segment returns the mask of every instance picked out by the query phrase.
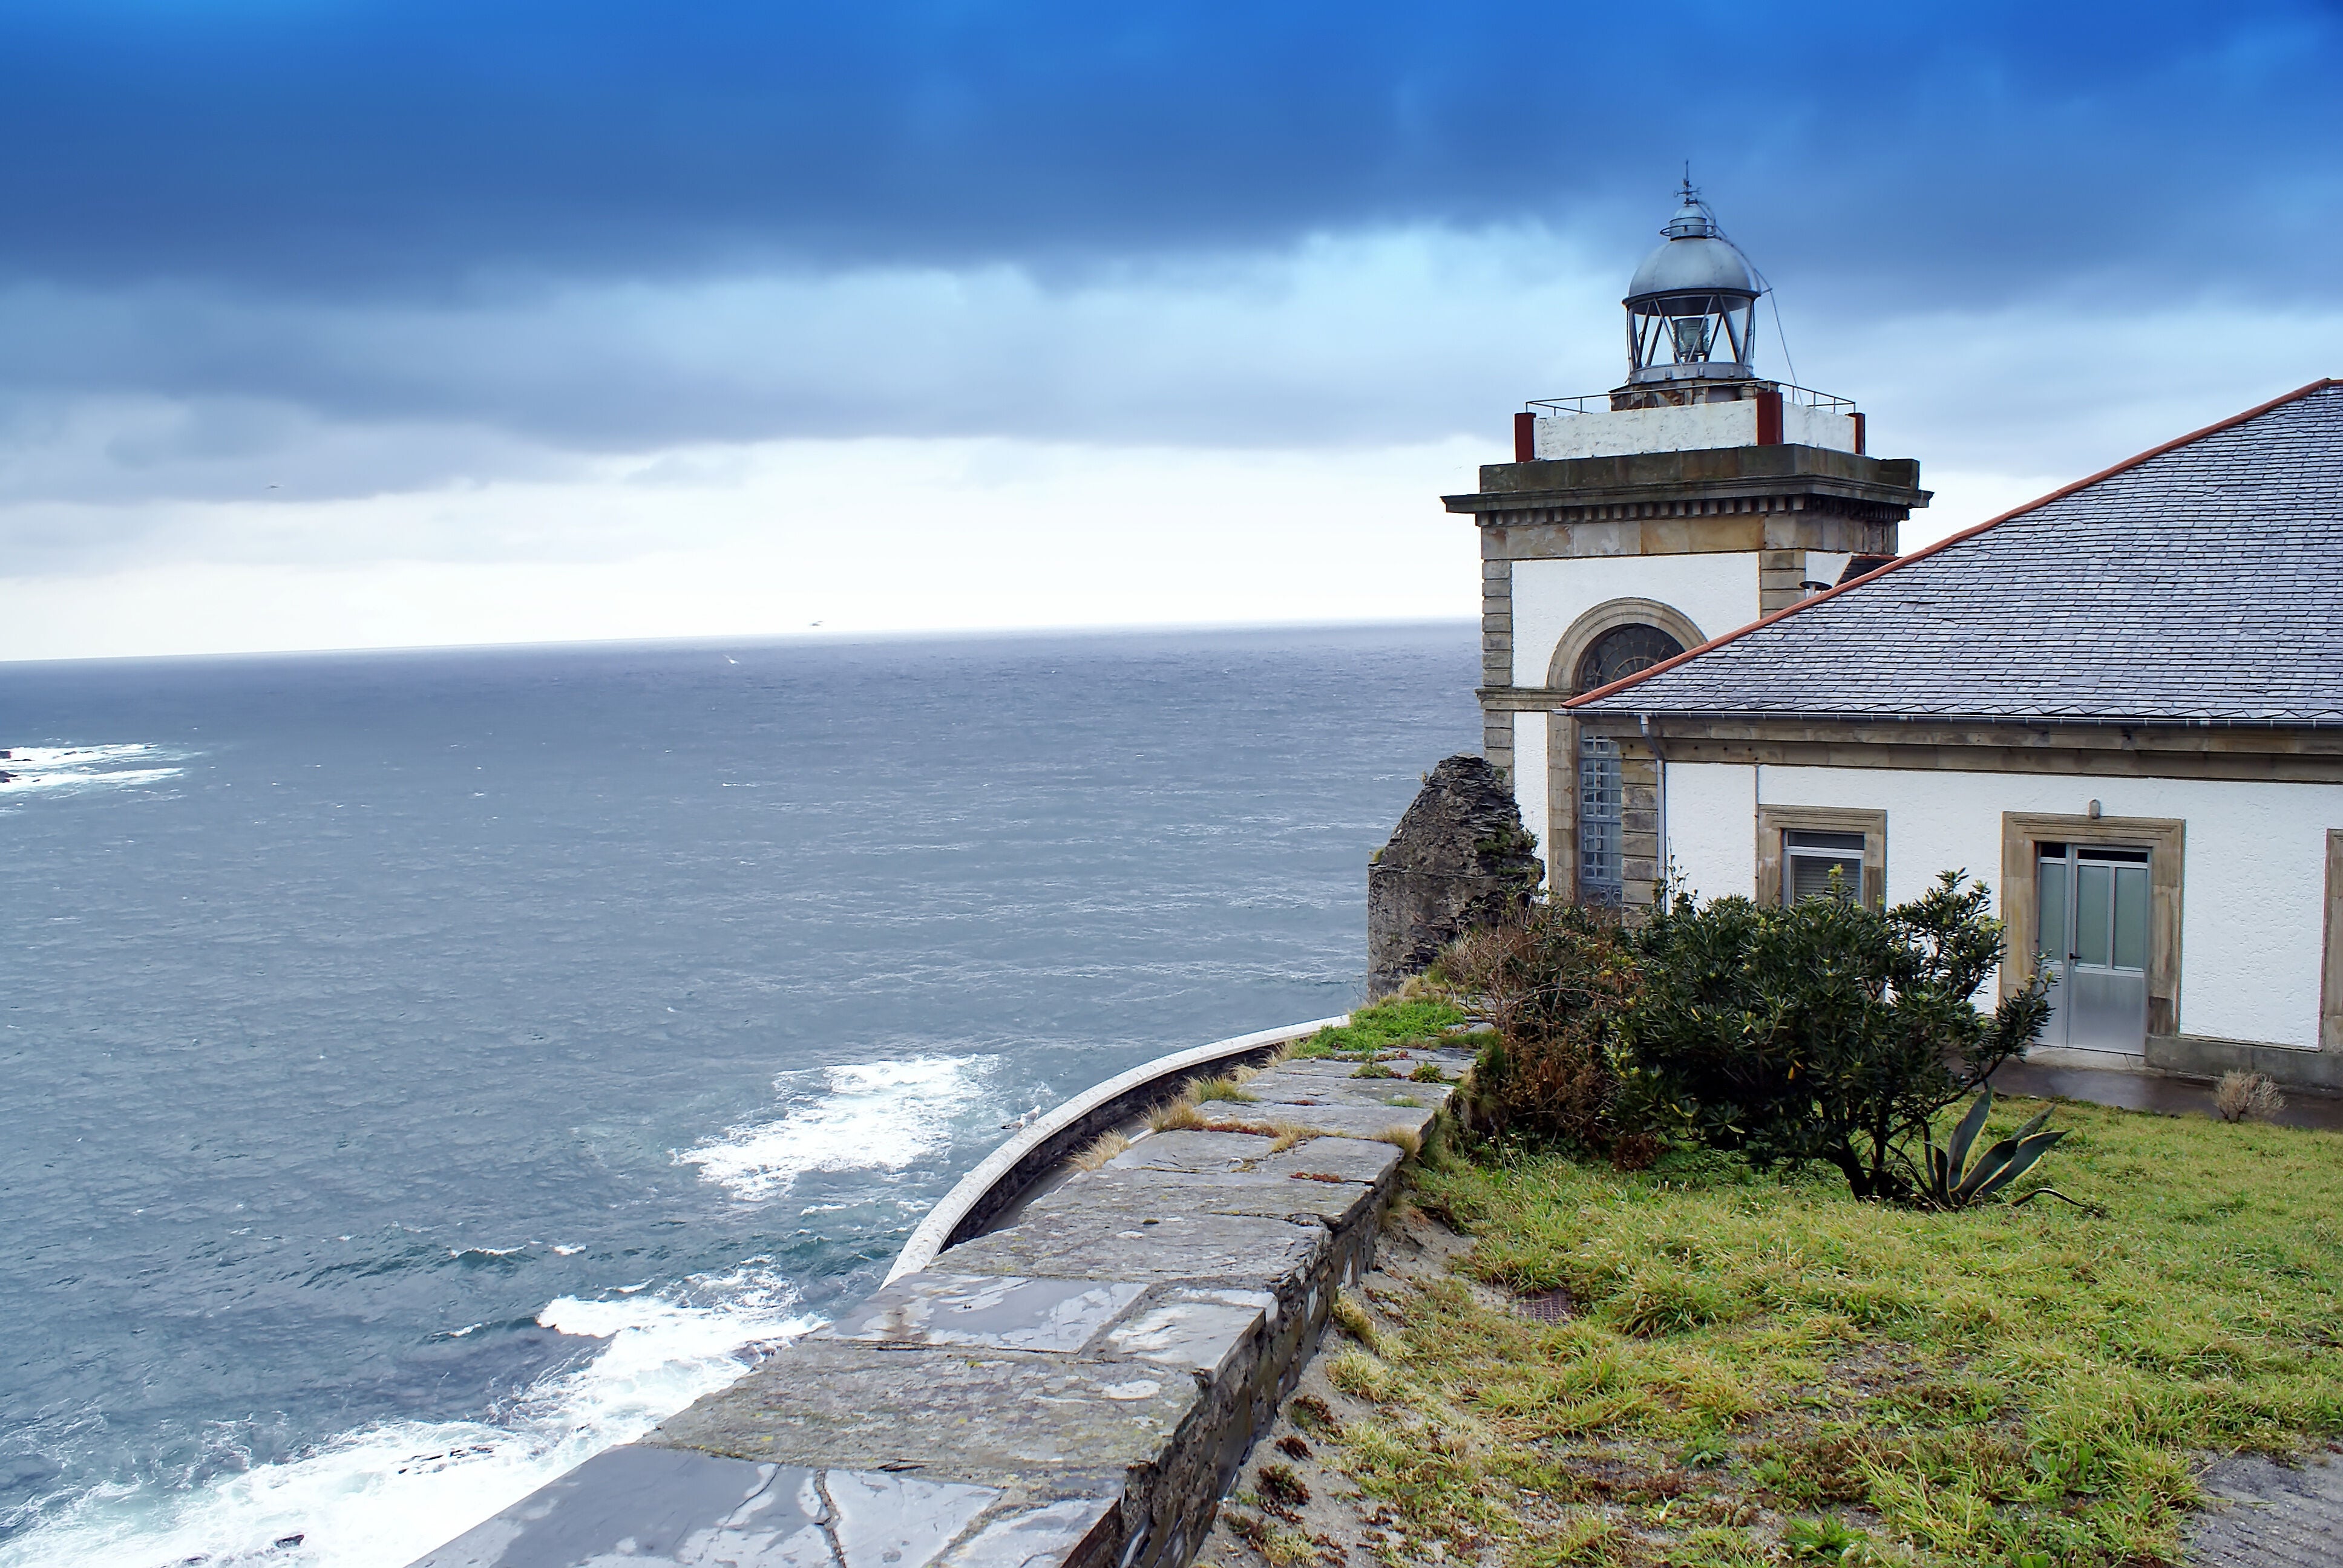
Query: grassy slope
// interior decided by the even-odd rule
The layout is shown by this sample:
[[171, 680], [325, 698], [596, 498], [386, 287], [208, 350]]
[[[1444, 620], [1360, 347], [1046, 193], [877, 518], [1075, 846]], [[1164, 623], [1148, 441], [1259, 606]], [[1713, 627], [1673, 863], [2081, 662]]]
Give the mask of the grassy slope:
[[[1739, 1563], [1840, 1553], [1852, 1531], [1865, 1537], [1844, 1560], [2036, 1565], [2169, 1560], [2193, 1493], [2192, 1457], [2209, 1450], [2288, 1450], [2343, 1428], [2343, 1138], [2297, 1130], [2156, 1117], [2075, 1105], [2056, 1113], [2071, 1134], [2036, 1173], [2107, 1211], [2093, 1217], [2048, 1201], [1936, 1216], [1854, 1202], [1835, 1174], [1761, 1179], [1716, 1156], [1692, 1156], [1634, 1176], [1563, 1158], [1486, 1156], [1422, 1171], [1418, 1201], [1476, 1238], [1464, 1271], [1506, 1292], [1568, 1291], [1575, 1317], [1547, 1326], [1499, 1309], [1454, 1281], [1375, 1302], [1383, 1328], [1332, 1364], [1337, 1384], [1381, 1407], [1345, 1432], [1346, 1469], [1429, 1538], [1476, 1557], [1496, 1545], [1513, 1563]], [[2019, 1101], [1996, 1127], [2036, 1109]]]

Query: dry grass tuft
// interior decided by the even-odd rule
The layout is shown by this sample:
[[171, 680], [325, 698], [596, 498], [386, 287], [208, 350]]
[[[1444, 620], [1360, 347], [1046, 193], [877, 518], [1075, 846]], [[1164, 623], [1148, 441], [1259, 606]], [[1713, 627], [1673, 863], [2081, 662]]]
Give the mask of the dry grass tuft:
[[1277, 1121], [1263, 1125], [1256, 1124], [1245, 1131], [1265, 1131], [1272, 1140], [1270, 1152], [1280, 1153], [1322, 1135], [1316, 1131], [1288, 1121]]
[[1131, 1146], [1131, 1140], [1119, 1131], [1110, 1131], [1100, 1137], [1073, 1158], [1071, 1162], [1079, 1171], [1096, 1171]]
[[1332, 1320], [1345, 1334], [1371, 1351], [1381, 1351], [1381, 1339], [1372, 1316], [1363, 1302], [1348, 1292], [1340, 1292], [1332, 1308]]
[[1423, 1149], [1423, 1140], [1416, 1131], [1404, 1126], [1393, 1125], [1377, 1135], [1379, 1140], [1392, 1144], [1401, 1149], [1405, 1156], [1411, 1159], [1420, 1156]]
[[2284, 1097], [2274, 1081], [2263, 1073], [2235, 1070], [2223, 1074], [2215, 1091], [2215, 1109], [2223, 1121], [2233, 1123], [2247, 1121], [2269, 1121], [2285, 1104]]
[[1239, 1102], [1257, 1102], [1259, 1097], [1244, 1091], [1237, 1079], [1226, 1075], [1198, 1081], [1192, 1084], [1188, 1092], [1193, 1103], [1214, 1101]]
[[1155, 1109], [1148, 1116], [1148, 1125], [1152, 1131], [1159, 1132], [1183, 1130], [1199, 1130], [1206, 1125], [1205, 1119], [1198, 1110], [1196, 1101], [1190, 1094], [1184, 1094]]

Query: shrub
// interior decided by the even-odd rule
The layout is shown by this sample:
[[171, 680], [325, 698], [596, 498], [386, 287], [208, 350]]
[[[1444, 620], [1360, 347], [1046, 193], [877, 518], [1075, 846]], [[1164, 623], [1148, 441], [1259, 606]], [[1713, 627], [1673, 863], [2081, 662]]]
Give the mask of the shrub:
[[1819, 1160], [1838, 1168], [1858, 1198], [1905, 1198], [1914, 1193], [1918, 1165], [1905, 1146], [1926, 1136], [1938, 1112], [1977, 1089], [2001, 1062], [2022, 1054], [2048, 1017], [2046, 975], [2005, 999], [1989, 1018], [1972, 1000], [2000, 959], [2002, 925], [1986, 913], [1988, 890], [1949, 871], [1922, 899], [1880, 912], [1838, 898], [1816, 898], [1774, 909], [1733, 897], [1699, 906], [1681, 895], [1657, 910], [1636, 935], [1641, 970], [1626, 1032], [1621, 1113], [1671, 1122], [1714, 1147], [1743, 1151], [1755, 1165]]
[[1605, 1153], [1624, 1169], [1647, 1167], [1671, 1140], [1741, 1152], [1755, 1167], [1818, 1160], [1837, 1168], [1857, 1197], [1906, 1200], [1922, 1188], [1928, 1133], [1939, 1111], [1976, 1091], [2002, 1061], [2022, 1054], [2048, 1017], [2045, 975], [1983, 1014], [1973, 1000], [2001, 958], [2002, 924], [1986, 914], [1988, 890], [1949, 871], [1922, 898], [1884, 911], [1830, 897], [1771, 909], [1737, 897], [1699, 904], [1679, 894], [1631, 929], [1611, 913], [1547, 902], [1505, 926], [1470, 933], [1443, 955], [1443, 971], [1493, 1024], [1473, 1072], [1471, 1121], [1484, 1131], [1561, 1141]]
[[1494, 1024], [1494, 1032], [1484, 1035], [1471, 1080], [1470, 1119], [1483, 1131], [1564, 1141], [1609, 1153], [1624, 1133], [1614, 1105], [1619, 1078], [1614, 1059], [1624, 1020], [1638, 992], [1638, 963], [1631, 936], [1614, 915], [1573, 905], [1544, 902], [1514, 922], [1470, 933], [1443, 954], [1443, 968]]
[[2249, 1120], [2268, 1120], [2285, 1105], [2284, 1098], [2272, 1080], [2263, 1073], [2234, 1070], [2223, 1074], [2215, 1091], [2215, 1108], [2221, 1120], [2233, 1123]]

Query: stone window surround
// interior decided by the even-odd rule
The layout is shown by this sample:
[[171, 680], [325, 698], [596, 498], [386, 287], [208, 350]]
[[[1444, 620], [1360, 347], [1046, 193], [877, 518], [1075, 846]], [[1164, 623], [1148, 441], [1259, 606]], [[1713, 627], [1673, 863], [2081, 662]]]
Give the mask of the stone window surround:
[[1859, 833], [1863, 836], [1861, 902], [1875, 910], [1885, 906], [1887, 814], [1884, 809], [1759, 804], [1756, 809], [1756, 900], [1761, 907], [1778, 907], [1784, 900], [1784, 834], [1788, 831]]
[[[1561, 712], [1549, 712], [1547, 719], [1547, 809], [1541, 846], [1545, 854], [1549, 888], [1577, 900], [1577, 723]], [[1606, 600], [1584, 612], [1565, 629], [1549, 659], [1545, 689], [1567, 696], [1578, 695], [1574, 686], [1578, 664], [1594, 642], [1605, 633], [1627, 625], [1650, 625], [1666, 633], [1689, 650], [1708, 638], [1683, 612], [1656, 600], [1629, 596]]]
[[2343, 1051], [2343, 829], [2328, 829], [2326, 837], [2325, 910], [2319, 1041], [2322, 1051]]
[[[1999, 990], [2005, 998], [2033, 978], [2039, 928], [2038, 890], [2034, 846], [2042, 841], [2148, 849], [2149, 853], [2150, 908], [2148, 930], [2147, 1033], [2151, 1037], [2178, 1035], [2181, 967], [2182, 900], [2185, 862], [2185, 820], [2102, 817], [2005, 811], [2002, 816], [2002, 871], [2001, 910], [2005, 930]], [[2330, 835], [2328, 860], [2331, 909], [2336, 849]]]

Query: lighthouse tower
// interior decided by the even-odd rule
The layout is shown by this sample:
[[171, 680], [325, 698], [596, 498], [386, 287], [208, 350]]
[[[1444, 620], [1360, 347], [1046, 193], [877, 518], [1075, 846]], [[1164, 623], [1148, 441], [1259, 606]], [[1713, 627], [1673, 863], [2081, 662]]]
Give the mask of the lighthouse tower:
[[1482, 467], [1478, 492], [1444, 498], [1448, 509], [1474, 517], [1483, 558], [1484, 754], [1509, 780], [1526, 826], [1541, 839], [1552, 890], [1577, 901], [1631, 905], [1648, 901], [1661, 869], [1656, 765], [1598, 737], [1581, 738], [1560, 704], [1785, 607], [1897, 551], [1898, 524], [1926, 501], [1916, 461], [1868, 456], [1864, 416], [1851, 401], [1761, 377], [1755, 367], [1755, 313], [1766, 286], [1687, 181], [1661, 243], [1637, 267], [1625, 299], [1627, 379], [1607, 393], [1529, 403], [1514, 418], [1514, 461]]

